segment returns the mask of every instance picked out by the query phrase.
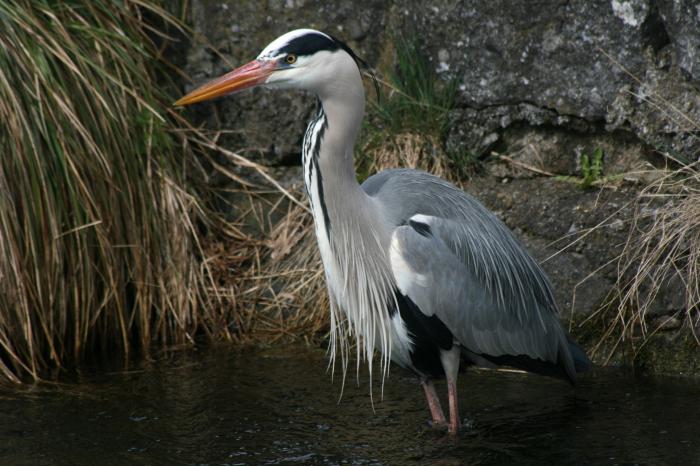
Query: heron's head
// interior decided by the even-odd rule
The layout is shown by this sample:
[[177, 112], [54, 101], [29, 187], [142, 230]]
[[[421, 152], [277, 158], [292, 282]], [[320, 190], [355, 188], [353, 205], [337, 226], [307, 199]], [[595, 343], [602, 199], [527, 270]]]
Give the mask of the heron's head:
[[329, 88], [348, 85], [342, 81], [346, 79], [361, 80], [357, 57], [349, 47], [333, 37], [318, 31], [309, 29], [299, 29], [287, 33], [274, 40], [260, 53], [256, 59], [196, 89], [175, 102], [175, 106], [183, 106], [229, 94], [245, 89], [260, 86], [284, 89], [302, 89], [321, 95]]

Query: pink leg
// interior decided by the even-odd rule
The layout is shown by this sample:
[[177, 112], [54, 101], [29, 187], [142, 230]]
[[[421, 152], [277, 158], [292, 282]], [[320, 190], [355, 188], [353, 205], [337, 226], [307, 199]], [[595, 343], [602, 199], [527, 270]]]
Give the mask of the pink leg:
[[460, 347], [455, 345], [449, 350], [440, 352], [441, 360], [445, 373], [447, 382], [450, 417], [448, 432], [453, 435], [457, 434], [460, 427], [459, 415], [457, 397], [457, 378], [459, 370], [460, 360]]
[[424, 389], [427, 401], [431, 414], [433, 422], [433, 426], [442, 426], [446, 425], [446, 420], [438, 397], [434, 386], [432, 382], [428, 380], [421, 380], [421, 384]]
[[450, 419], [449, 426], [448, 430], [450, 434], [456, 434], [460, 428], [460, 424], [458, 407], [457, 392], [457, 388], [456, 381], [448, 381], [448, 395], [449, 403]]

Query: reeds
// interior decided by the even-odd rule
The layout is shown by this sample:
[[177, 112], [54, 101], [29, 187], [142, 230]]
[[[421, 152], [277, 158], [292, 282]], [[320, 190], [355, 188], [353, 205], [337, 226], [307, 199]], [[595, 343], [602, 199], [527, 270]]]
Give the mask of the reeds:
[[433, 135], [442, 138], [447, 128], [447, 115], [450, 109], [454, 107], [458, 89], [458, 80], [455, 76], [445, 81], [438, 77], [433, 65], [421, 49], [421, 45], [416, 38], [409, 38], [399, 35], [394, 38], [395, 50], [394, 65], [387, 74], [388, 80], [382, 82], [388, 92], [387, 98], [380, 98], [371, 105], [371, 120], [379, 127], [394, 133], [410, 131]]
[[160, 51], [155, 41], [163, 42], [168, 36], [156, 24], [177, 28], [177, 23], [155, 3], [131, 0], [121, 2], [77, 0], [66, 2], [19, 0], [0, 3], [0, 272], [0, 374], [8, 380], [39, 379], [49, 368], [59, 368], [96, 354], [128, 354], [133, 348], [148, 349], [154, 342], [171, 344], [190, 341], [216, 317], [203, 312], [208, 298], [203, 293], [207, 278], [201, 267], [195, 225], [201, 212], [195, 197], [182, 187], [188, 165], [182, 138], [169, 131], [173, 126], [166, 110], [171, 100], [156, 80]]

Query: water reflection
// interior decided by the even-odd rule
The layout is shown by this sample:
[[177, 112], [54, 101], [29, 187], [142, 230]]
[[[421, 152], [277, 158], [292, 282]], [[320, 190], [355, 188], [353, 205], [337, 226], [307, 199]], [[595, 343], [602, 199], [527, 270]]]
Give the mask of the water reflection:
[[375, 389], [374, 413], [365, 380], [356, 388], [354, 379], [346, 385], [342, 402], [337, 402], [341, 383], [333, 383], [325, 371], [323, 353], [285, 349], [263, 354], [244, 354], [220, 350], [170, 356], [135, 371], [93, 374], [82, 377], [80, 383], [1, 392], [0, 405], [0, 464], [497, 464], [621, 464], [641, 463], [696, 464], [700, 458], [699, 421], [696, 404], [700, 390], [699, 381], [668, 378], [635, 377], [616, 370], [599, 370], [585, 377], [575, 390], [560, 381], [540, 377], [486, 372], [464, 374], [460, 388], [463, 414], [470, 425], [457, 441], [428, 427], [422, 390], [412, 378], [394, 369], [385, 386], [383, 402]]

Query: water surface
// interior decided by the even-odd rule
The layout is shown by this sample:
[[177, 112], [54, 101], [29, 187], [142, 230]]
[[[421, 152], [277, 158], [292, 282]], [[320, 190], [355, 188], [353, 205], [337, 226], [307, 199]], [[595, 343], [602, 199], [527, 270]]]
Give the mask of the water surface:
[[130, 371], [100, 372], [84, 375], [75, 383], [0, 391], [0, 465], [106, 464], [488, 464], [700, 464], [700, 381], [676, 378], [635, 376], [621, 370], [597, 370], [583, 378], [575, 390], [559, 380], [511, 373], [467, 372], [460, 379], [461, 412], [469, 427], [456, 440], [428, 426], [429, 415], [420, 386], [412, 377], [395, 368], [385, 386], [383, 401], [376, 386], [373, 412], [366, 376], [358, 389], [353, 375], [339, 404], [340, 383], [326, 374], [323, 353], [296, 349], [282, 349], [264, 353], [241, 353], [216, 349], [201, 353], [169, 355]]

